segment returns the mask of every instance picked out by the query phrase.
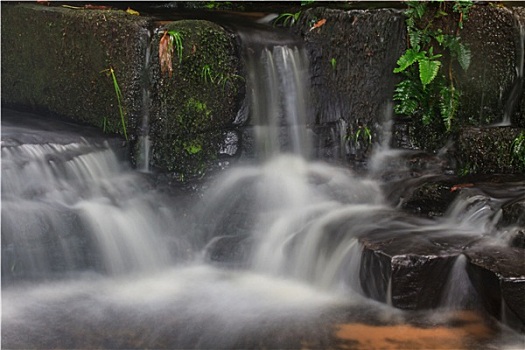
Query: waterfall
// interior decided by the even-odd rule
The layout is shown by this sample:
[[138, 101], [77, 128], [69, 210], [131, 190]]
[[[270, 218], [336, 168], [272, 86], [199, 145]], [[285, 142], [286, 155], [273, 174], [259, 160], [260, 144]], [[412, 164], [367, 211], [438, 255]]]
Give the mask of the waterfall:
[[306, 126], [311, 120], [311, 109], [309, 105], [309, 68], [305, 50], [297, 46], [286, 46], [280, 45], [259, 48], [250, 46], [251, 38], [246, 34], [241, 34], [242, 39], [247, 45], [245, 49], [245, 60], [248, 73], [248, 86], [250, 105], [250, 113], [255, 131], [256, 147], [260, 156], [267, 159], [284, 151], [289, 152], [307, 157], [311, 151], [311, 142], [308, 138]]
[[[307, 126], [312, 122], [308, 91], [309, 84], [308, 61], [304, 49], [293, 40], [269, 42], [241, 32], [245, 56], [250, 117], [258, 159], [242, 162], [211, 179], [198, 193], [168, 196], [155, 186], [163, 180], [148, 172], [147, 146], [138, 172], [130, 168], [108, 140], [84, 135], [63, 125], [27, 120], [34, 128], [20, 126], [22, 116], [2, 113], [2, 281], [2, 344], [9, 348], [297, 348], [308, 347], [327, 348], [339, 344], [332, 334], [341, 322], [382, 324], [391, 322], [437, 326], [427, 319], [428, 313], [416, 313], [390, 320], [392, 306], [398, 299], [398, 284], [389, 255], [380, 251], [382, 241], [410, 243], [406, 250], [439, 247], [440, 252], [449, 249], [443, 237], [464, 234], [479, 238], [496, 227], [490, 199], [486, 196], [467, 199], [461, 197], [445, 218], [425, 219], [398, 210], [387, 203], [382, 182], [376, 178], [358, 176], [348, 169], [308, 159], [312, 148]], [[450, 308], [461, 307], [470, 291], [465, 268], [466, 256], [461, 255], [453, 266], [445, 291], [443, 305]], [[381, 171], [389, 152], [391, 104], [386, 105], [382, 150], [376, 155], [377, 171]], [[370, 284], [378, 287], [379, 303], [363, 295], [374, 272], [387, 272], [390, 279]], [[381, 266], [362, 263], [376, 253], [362, 238], [376, 238]], [[142, 137], [147, 141], [149, 93], [144, 89]], [[479, 348], [493, 340], [475, 339], [472, 344]]]
[[504, 108], [504, 114], [502, 122], [498, 126], [511, 126], [511, 117], [520, 101], [522, 97], [523, 85], [523, 74], [525, 62], [525, 27], [521, 22], [519, 17], [515, 14], [515, 19], [519, 32], [519, 42], [516, 53], [516, 63], [515, 67], [516, 71], [516, 75], [505, 105]]
[[151, 35], [150, 31], [146, 31], [145, 39], [145, 49], [143, 70], [142, 89], [142, 123], [138, 142], [137, 169], [142, 172], [149, 172], [150, 161], [151, 143], [149, 136], [149, 121], [151, 104], [150, 89], [150, 72], [149, 74], [151, 55]]
[[[2, 151], [2, 246], [8, 248], [2, 256], [2, 278], [31, 276], [42, 277], [74, 270], [92, 269], [104, 271], [115, 275], [132, 271], [138, 272], [161, 268], [170, 262], [170, 254], [161, 236], [173, 223], [168, 210], [152, 191], [144, 191], [146, 183], [120, 160], [107, 142], [94, 143], [86, 139], [61, 143], [21, 143], [14, 139], [8, 140], [4, 137]], [[2, 130], [3, 135], [13, 132], [20, 141], [33, 131], [12, 127], [4, 123]]]
[[475, 299], [475, 292], [471, 284], [466, 270], [467, 264], [467, 257], [461, 253], [456, 259], [449, 273], [442, 296], [440, 306], [446, 309], [455, 310], [459, 310], [467, 308], [471, 302]]

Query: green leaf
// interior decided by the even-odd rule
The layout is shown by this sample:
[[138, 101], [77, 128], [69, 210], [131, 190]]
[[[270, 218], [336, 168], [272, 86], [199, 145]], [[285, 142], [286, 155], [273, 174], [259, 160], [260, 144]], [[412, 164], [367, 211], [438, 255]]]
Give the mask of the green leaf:
[[440, 95], [441, 97], [439, 105], [441, 116], [445, 125], [447, 132], [451, 129], [453, 119], [455, 118], [459, 105], [459, 101], [460, 95], [459, 91], [452, 86], [443, 86], [440, 90]]
[[403, 115], [413, 115], [420, 108], [422, 95], [420, 90], [421, 86], [417, 83], [410, 79], [406, 79], [397, 84], [394, 94], [393, 99], [400, 102], [394, 107], [394, 111], [398, 114]]
[[414, 48], [416, 48], [420, 47], [420, 45], [423, 33], [420, 31], [414, 30], [410, 30], [409, 33], [410, 46]]
[[431, 60], [427, 58], [418, 60], [419, 66], [419, 70], [421, 83], [425, 86], [432, 82], [436, 77], [442, 62], [435, 60]]
[[463, 70], [467, 71], [470, 65], [471, 59], [471, 53], [470, 49], [460, 42], [459, 45], [457, 53], [457, 59]]
[[423, 114], [421, 119], [423, 124], [426, 125], [430, 124], [430, 123], [433, 118], [432, 110], [428, 110]]
[[420, 51], [413, 49], [409, 49], [397, 60], [398, 67], [395, 68], [393, 72], [396, 73], [402, 72], [417, 61], [425, 57], [426, 53], [425, 51]]
[[420, 19], [423, 17], [426, 12], [427, 6], [426, 2], [422, 1], [408, 1], [407, 4], [413, 11], [414, 14]]

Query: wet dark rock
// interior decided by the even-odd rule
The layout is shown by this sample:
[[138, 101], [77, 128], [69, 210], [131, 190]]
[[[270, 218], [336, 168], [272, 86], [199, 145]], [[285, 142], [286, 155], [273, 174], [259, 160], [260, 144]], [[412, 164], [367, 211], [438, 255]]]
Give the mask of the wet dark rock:
[[435, 179], [424, 179], [424, 182], [417, 184], [412, 184], [415, 186], [406, 186], [402, 194], [401, 207], [409, 212], [430, 217], [442, 216], [456, 197], [459, 192], [450, 190], [461, 181], [455, 177], [443, 178], [442, 176]]
[[[436, 308], [439, 304], [444, 285], [451, 267], [462, 248], [473, 239], [468, 236], [453, 236], [443, 239], [437, 237], [433, 240], [414, 235], [396, 235], [386, 239], [379, 237], [364, 237], [359, 240], [364, 247], [361, 267], [360, 278], [363, 291], [366, 295], [374, 299], [385, 302], [391, 302], [393, 306], [403, 309], [417, 309]], [[391, 301], [387, 300], [387, 295], [390, 295]]]
[[519, 226], [525, 228], [525, 198], [518, 199], [520, 200], [510, 202], [502, 207], [502, 218], [501, 223], [504, 225], [514, 225]]
[[[150, 166], [158, 170], [177, 174], [179, 180], [202, 176], [213, 166], [223, 147], [223, 143], [244, 99], [244, 86], [235, 36], [217, 24], [202, 20], [183, 20], [160, 24], [151, 17], [131, 15], [122, 10], [69, 9], [64, 7], [14, 3], [3, 6], [6, 21], [2, 21], [2, 104], [54, 114], [74, 121], [98, 127], [110, 133], [124, 134], [114, 83], [108, 69], [113, 70], [122, 94], [122, 106], [130, 145], [132, 162], [139, 162], [139, 136], [149, 132], [151, 144]], [[161, 74], [159, 63], [159, 42], [166, 29], [182, 33], [183, 53], [181, 59], [174, 52], [173, 63], [173, 75]], [[207, 79], [203, 79], [205, 66], [209, 69]], [[142, 125], [146, 114], [150, 125]]]
[[[360, 126], [369, 128], [374, 134], [373, 141], [378, 139], [377, 130], [385, 114], [385, 103], [391, 99], [394, 87], [399, 78], [392, 73], [398, 57], [404, 52], [405, 39], [404, 18], [401, 11], [392, 9], [364, 10], [355, 10], [345, 11], [320, 7], [305, 10], [294, 30], [303, 37], [310, 56], [313, 88], [312, 99], [315, 110], [316, 124], [321, 126], [342, 121], [346, 122], [343, 135], [353, 136]], [[326, 24], [316, 29], [310, 30], [315, 22], [321, 19], [326, 19]], [[349, 140], [337, 140], [336, 145]]]
[[481, 128], [473, 127], [465, 127], [460, 130], [455, 154], [459, 164], [459, 173], [464, 174], [471, 174], [476, 173], [480, 174], [503, 173], [523, 173], [523, 171], [513, 159], [511, 152], [511, 144], [521, 130], [520, 128], [504, 127]]
[[[150, 137], [152, 138], [152, 165], [165, 171], [181, 173], [185, 178], [201, 177], [221, 152], [234, 153], [238, 152], [231, 147], [226, 147], [224, 140], [232, 139], [230, 129], [244, 100], [244, 78], [241, 77], [239, 56], [235, 36], [217, 24], [202, 20], [181, 20], [172, 22], [155, 32], [152, 42], [152, 63], [151, 67], [152, 85], [152, 97]], [[172, 75], [160, 72], [158, 46], [165, 29], [182, 34], [182, 57], [174, 56]]]
[[[518, 21], [513, 12], [507, 8], [483, 5], [473, 6], [464, 25], [464, 29], [460, 31], [461, 40], [470, 48], [472, 55], [471, 64], [467, 72], [462, 74], [458, 82], [463, 94], [461, 98], [461, 107], [459, 114], [462, 121], [476, 125], [485, 125], [502, 121], [506, 103], [510, 95], [517, 77], [516, 65], [520, 55], [520, 35]], [[513, 114], [511, 120], [524, 119]], [[518, 112], [519, 108], [515, 108], [514, 113]], [[514, 13], [519, 14], [515, 8]]]
[[525, 231], [523, 230], [520, 231], [519, 230], [511, 240], [511, 244], [510, 242], [511, 247], [525, 249]]
[[126, 122], [129, 136], [140, 123], [142, 107], [142, 86], [144, 61], [150, 19], [143, 17], [129, 15], [125, 11], [75, 10], [58, 7], [50, 7], [31, 4], [4, 4], [2, 26], [2, 103], [13, 106], [22, 106], [37, 111], [54, 113], [73, 120], [102, 128], [103, 124], [108, 132], [123, 133], [112, 79], [107, 70], [112, 67], [123, 94], [122, 105], [126, 112]]
[[[360, 238], [363, 249], [360, 274], [360, 280], [363, 292], [367, 296], [379, 301], [391, 303], [394, 307], [413, 310], [433, 308], [440, 306], [445, 284], [452, 266], [459, 254], [467, 255], [467, 272], [472, 285], [479, 297], [481, 306], [490, 314], [517, 329], [525, 330], [525, 255], [524, 249], [484, 243], [484, 238], [458, 235], [415, 236], [411, 235], [382, 237], [380, 235]], [[502, 314], [502, 302], [506, 306], [506, 313]]]
[[499, 319], [505, 321], [502, 312], [502, 303], [504, 302], [507, 308], [518, 318], [520, 323], [519, 328], [525, 331], [525, 300], [523, 297], [525, 294], [525, 251], [519, 248], [496, 246], [486, 246], [482, 247], [478, 246], [473, 248], [465, 253], [469, 259], [469, 264], [467, 270], [471, 281], [475, 289], [481, 298], [484, 307], [490, 314]]

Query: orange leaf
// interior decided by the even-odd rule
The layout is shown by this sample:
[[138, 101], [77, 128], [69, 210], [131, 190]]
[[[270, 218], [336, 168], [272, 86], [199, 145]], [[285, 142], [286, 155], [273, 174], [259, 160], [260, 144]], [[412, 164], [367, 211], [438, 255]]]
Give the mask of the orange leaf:
[[173, 70], [172, 63], [172, 58], [173, 46], [171, 37], [166, 30], [159, 42], [159, 58], [161, 70], [162, 74], [168, 73], [171, 78]]
[[322, 26], [326, 23], [326, 19], [322, 19], [318, 21], [310, 28], [310, 31], [316, 28], [318, 28]]
[[463, 188], [473, 187], [475, 185], [471, 183], [466, 183], [464, 184], [458, 184], [451, 187], [450, 192], [454, 192]]

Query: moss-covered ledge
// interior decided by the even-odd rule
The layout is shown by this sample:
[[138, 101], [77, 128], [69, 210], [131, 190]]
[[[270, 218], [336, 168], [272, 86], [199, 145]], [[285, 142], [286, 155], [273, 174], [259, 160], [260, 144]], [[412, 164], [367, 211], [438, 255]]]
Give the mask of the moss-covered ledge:
[[[170, 23], [156, 31], [152, 44], [155, 53], [152, 57], [152, 99], [150, 135], [153, 139], [152, 149], [154, 154], [150, 165], [182, 175], [199, 176], [209, 167], [209, 163], [220, 155], [222, 145], [229, 131], [234, 128], [233, 123], [239, 110], [244, 94], [245, 79], [241, 74], [241, 64], [234, 35], [212, 22], [201, 20], [183, 20]], [[160, 41], [166, 32], [174, 36], [173, 42], [174, 50], [172, 57], [172, 72], [162, 71], [158, 52]], [[178, 46], [174, 39], [177, 35], [180, 39]]]
[[142, 106], [141, 90], [148, 29], [151, 23], [150, 19], [128, 14], [124, 11], [106, 10], [71, 9], [60, 7], [50, 7], [31, 4], [10, 4], [2, 3], [1, 39], [2, 51], [2, 104], [20, 106], [38, 111], [47, 111], [80, 122], [100, 127], [105, 126], [107, 131], [123, 133], [117, 101], [112, 79], [105, 71], [112, 67], [124, 98], [122, 103], [126, 114], [126, 123], [132, 132], [140, 118]]
[[[217, 24], [200, 20], [186, 20], [161, 23], [150, 17], [130, 14], [121, 10], [104, 10], [30, 4], [2, 3], [2, 105], [27, 109], [39, 112], [48, 112], [78, 122], [99, 127], [108, 132], [124, 135], [125, 123], [134, 162], [140, 157], [139, 137], [148, 132], [152, 144], [149, 165], [161, 171], [175, 173], [180, 180], [203, 175], [220, 156], [224, 139], [232, 134], [233, 123], [244, 95], [244, 84], [235, 37]], [[159, 62], [159, 43], [166, 30], [181, 34], [182, 49], [180, 60], [175, 43], [172, 64], [172, 75], [160, 71]], [[121, 105], [124, 113], [122, 118], [110, 68], [122, 93]], [[149, 120], [147, 125], [143, 121], [146, 116]]]

